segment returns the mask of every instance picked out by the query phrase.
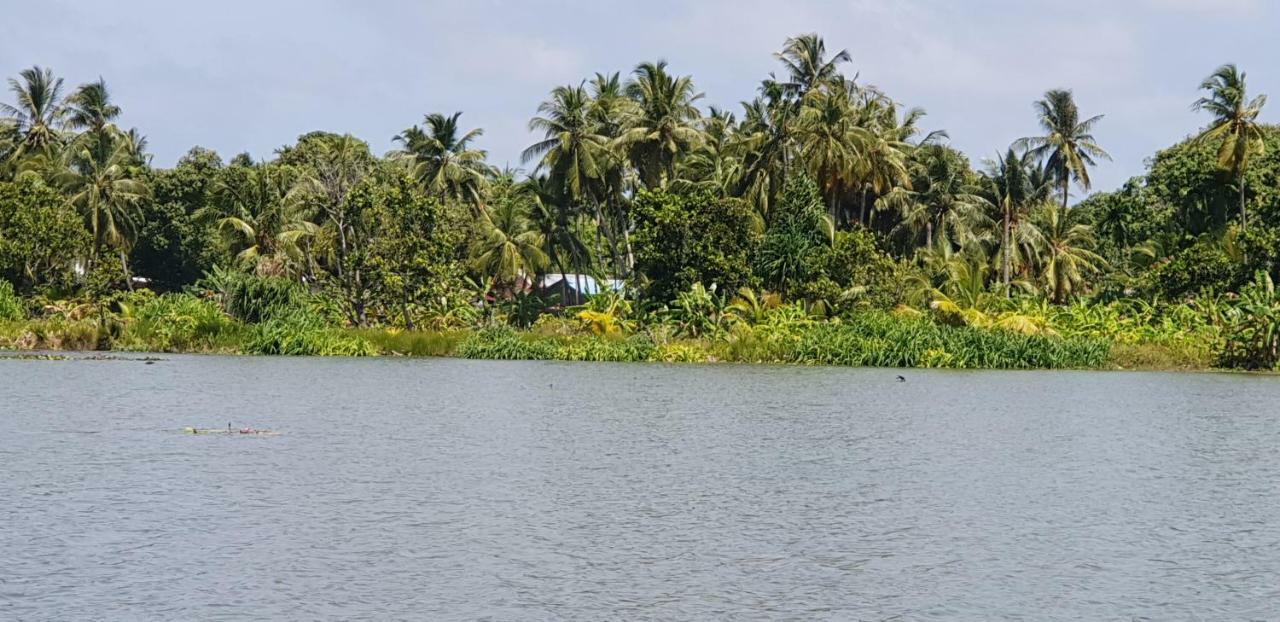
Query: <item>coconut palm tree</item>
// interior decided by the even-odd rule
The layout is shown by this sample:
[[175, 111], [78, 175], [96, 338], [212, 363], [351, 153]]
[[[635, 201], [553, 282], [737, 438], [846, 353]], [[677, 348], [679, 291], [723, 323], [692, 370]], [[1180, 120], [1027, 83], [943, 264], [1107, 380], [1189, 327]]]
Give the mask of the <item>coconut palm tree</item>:
[[742, 170], [736, 194], [746, 198], [756, 209], [761, 218], [767, 219], [774, 199], [782, 192], [790, 163], [793, 137], [791, 132], [798, 109], [795, 101], [784, 94], [784, 86], [771, 78], [761, 83], [759, 96], [750, 102], [743, 102], [744, 116], [731, 147], [733, 154], [740, 160]]
[[1031, 243], [1031, 231], [1022, 226], [1026, 221], [1025, 216], [1036, 198], [1042, 195], [1042, 190], [1036, 186], [1033, 170], [1035, 166], [1025, 154], [1019, 154], [1012, 145], [1004, 155], [988, 163], [986, 176], [992, 201], [999, 211], [1002, 222], [999, 252], [1001, 264], [1001, 282], [1007, 286], [1011, 284], [1013, 263], [1022, 263], [1025, 258], [1019, 251]]
[[741, 161], [732, 150], [738, 129], [734, 114], [711, 106], [704, 124], [704, 139], [700, 147], [686, 159], [680, 173], [680, 180], [693, 187], [711, 189], [717, 196], [726, 197], [731, 196], [741, 176]]
[[141, 202], [150, 197], [150, 189], [133, 164], [136, 158], [137, 148], [125, 135], [116, 136], [108, 135], [104, 139], [87, 144], [73, 145], [63, 154], [61, 165], [63, 172], [57, 176], [57, 181], [67, 195], [69, 203], [80, 211], [93, 238], [92, 261], [96, 261], [102, 252], [109, 248], [118, 251], [123, 269], [127, 270], [126, 255], [135, 235], [137, 211]]
[[1095, 166], [1099, 159], [1110, 160], [1110, 155], [1098, 145], [1092, 133], [1094, 127], [1104, 116], [1098, 115], [1081, 121], [1078, 108], [1070, 90], [1056, 89], [1045, 93], [1044, 99], [1035, 102], [1038, 120], [1045, 135], [1022, 138], [1016, 145], [1027, 150], [1033, 158], [1045, 161], [1047, 167], [1054, 175], [1061, 188], [1063, 207], [1068, 206], [1070, 181], [1075, 180], [1085, 192], [1091, 188], [1089, 167]]
[[66, 113], [62, 96], [63, 80], [54, 76], [51, 70], [35, 66], [20, 72], [21, 81], [11, 78], [8, 82], [17, 104], [0, 103], [0, 112], [11, 118], [16, 139], [10, 154], [11, 159], [19, 159], [25, 156], [49, 152], [63, 140], [58, 128]]
[[483, 130], [478, 128], [459, 135], [458, 119], [462, 113], [457, 112], [449, 116], [437, 113], [428, 114], [424, 118], [425, 129], [415, 125], [393, 138], [403, 148], [394, 156], [408, 165], [412, 173], [429, 193], [441, 198], [447, 198], [466, 202], [479, 206], [482, 202], [481, 191], [493, 170], [485, 161], [488, 152], [470, 147], [473, 141], [483, 135]]
[[598, 124], [592, 117], [592, 101], [584, 85], [555, 87], [550, 99], [539, 105], [539, 115], [529, 121], [529, 130], [543, 133], [543, 139], [526, 149], [521, 156], [524, 162], [538, 161], [535, 171], [546, 170], [553, 183], [563, 183], [571, 200], [582, 201], [593, 182], [602, 178], [608, 163], [608, 138], [598, 133]]
[[851, 61], [851, 55], [845, 50], [841, 50], [831, 57], [827, 58], [824, 40], [815, 33], [810, 33], [787, 39], [781, 52], [774, 55], [785, 67], [789, 75], [789, 81], [783, 85], [791, 96], [801, 97], [823, 84], [842, 81], [839, 75], [839, 63]]
[[634, 71], [632, 80], [625, 85], [625, 92], [636, 104], [617, 140], [619, 148], [627, 154], [642, 183], [649, 187], [662, 187], [674, 178], [675, 164], [682, 155], [690, 152], [701, 143], [702, 135], [699, 129], [700, 112], [695, 104], [704, 95], [695, 91], [691, 76], [676, 77], [668, 73], [666, 61], [641, 63]]
[[289, 170], [272, 166], [256, 165], [231, 167], [223, 171], [214, 185], [212, 204], [200, 213], [203, 218], [213, 217], [220, 230], [228, 235], [231, 248], [239, 261], [261, 275], [281, 275], [301, 272], [304, 259], [300, 244], [303, 240], [315, 237], [320, 228], [304, 218], [301, 202], [288, 200], [288, 194], [296, 182]]
[[73, 129], [84, 130], [98, 134], [102, 133], [121, 113], [120, 107], [112, 103], [105, 81], [100, 77], [98, 81], [82, 85], [67, 100], [67, 125]]
[[1053, 303], [1063, 303], [1072, 295], [1084, 289], [1090, 277], [1102, 271], [1107, 265], [1105, 259], [1093, 251], [1095, 237], [1091, 227], [1077, 221], [1069, 209], [1052, 202], [1045, 202], [1032, 214], [1043, 240], [1037, 259], [1039, 267], [1039, 281]]
[[471, 244], [470, 255], [473, 268], [492, 279], [500, 288], [510, 292], [516, 288], [517, 281], [522, 277], [533, 277], [549, 263], [544, 248], [543, 236], [535, 227], [525, 206], [519, 202], [507, 200], [499, 203], [491, 209], [480, 212], [477, 235]]
[[869, 131], [857, 124], [856, 113], [848, 90], [844, 88], [811, 90], [806, 97], [795, 125], [799, 156], [828, 199], [831, 219], [836, 223], [840, 222], [839, 200], [846, 188], [853, 182], [855, 171], [874, 138]]
[[1214, 117], [1210, 124], [1194, 139], [1199, 142], [1219, 141], [1218, 166], [1236, 176], [1239, 194], [1240, 222], [1242, 230], [1247, 228], [1245, 196], [1245, 175], [1253, 158], [1261, 156], [1265, 151], [1265, 144], [1262, 128], [1256, 119], [1266, 102], [1266, 95], [1259, 95], [1249, 100], [1246, 93], [1245, 73], [1239, 71], [1234, 64], [1226, 64], [1219, 68], [1210, 76], [1203, 81], [1200, 88], [1208, 92], [1208, 96], [1198, 99], [1193, 105], [1193, 109], [1207, 111]]
[[943, 145], [924, 145], [914, 151], [912, 165], [915, 171], [910, 186], [896, 186], [877, 202], [877, 209], [897, 209], [902, 220], [895, 229], [918, 237], [923, 232], [923, 249], [935, 249], [935, 235], [938, 246], [966, 248], [977, 242], [984, 242], [984, 233], [989, 222], [984, 213], [989, 204], [971, 178], [967, 160], [958, 152]]

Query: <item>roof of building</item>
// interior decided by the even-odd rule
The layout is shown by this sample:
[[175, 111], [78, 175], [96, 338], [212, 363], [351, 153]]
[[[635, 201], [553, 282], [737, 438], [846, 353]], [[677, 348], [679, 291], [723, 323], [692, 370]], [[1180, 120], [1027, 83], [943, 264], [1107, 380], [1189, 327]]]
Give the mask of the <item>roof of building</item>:
[[541, 289], [548, 289], [559, 287], [562, 280], [566, 282], [566, 286], [585, 295], [595, 295], [603, 291], [621, 292], [624, 288], [624, 282], [619, 279], [606, 279], [598, 280], [589, 275], [575, 274], [547, 274], [540, 277], [537, 285]]

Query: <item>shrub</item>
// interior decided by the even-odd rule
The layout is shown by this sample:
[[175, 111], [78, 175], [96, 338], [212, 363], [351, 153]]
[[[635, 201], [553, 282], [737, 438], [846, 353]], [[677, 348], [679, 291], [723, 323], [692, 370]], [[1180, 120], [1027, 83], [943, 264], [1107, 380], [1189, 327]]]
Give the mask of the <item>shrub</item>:
[[11, 321], [20, 320], [25, 317], [25, 310], [22, 302], [17, 296], [11, 283], [4, 279], [0, 279], [0, 321]]
[[546, 339], [524, 338], [509, 327], [494, 327], [484, 329], [475, 333], [462, 342], [458, 349], [458, 355], [464, 358], [477, 359], [520, 360], [551, 360], [557, 358], [557, 349], [554, 343]]
[[369, 340], [358, 334], [332, 327], [318, 314], [305, 310], [295, 310], [287, 313], [274, 312], [270, 319], [254, 327], [245, 349], [250, 353], [301, 356], [372, 356], [378, 354], [378, 348]]
[[1259, 271], [1253, 283], [1241, 290], [1241, 296], [1237, 305], [1225, 314], [1225, 343], [1218, 360], [1220, 366], [1254, 370], [1259, 369], [1275, 370], [1280, 362], [1280, 298], [1269, 275]]
[[126, 350], [142, 350], [166, 352], [218, 351], [222, 352], [235, 351], [243, 334], [243, 327], [228, 316], [212, 301], [198, 298], [189, 294], [166, 294], [158, 297], [120, 304], [125, 327], [113, 346]]
[[637, 335], [626, 339], [603, 337], [585, 337], [569, 340], [561, 345], [555, 353], [555, 358], [559, 360], [579, 361], [640, 362], [649, 361], [655, 350], [653, 342], [644, 336]]
[[261, 323], [276, 314], [287, 314], [307, 308], [307, 293], [301, 284], [279, 277], [263, 277], [236, 271], [216, 268], [196, 285], [210, 291], [216, 296], [228, 314], [241, 321], [248, 323]]

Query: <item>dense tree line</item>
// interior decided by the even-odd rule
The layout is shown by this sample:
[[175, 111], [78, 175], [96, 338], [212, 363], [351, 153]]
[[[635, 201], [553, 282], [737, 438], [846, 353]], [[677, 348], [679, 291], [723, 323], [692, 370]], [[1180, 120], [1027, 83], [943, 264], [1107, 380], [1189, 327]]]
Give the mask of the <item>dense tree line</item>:
[[379, 156], [353, 135], [311, 132], [262, 161], [193, 148], [172, 169], [154, 168], [141, 132], [116, 126], [121, 113], [102, 79], [71, 89], [49, 69], [34, 67], [9, 80], [11, 99], [0, 107], [0, 275], [24, 294], [56, 298], [90, 297], [143, 284], [158, 291], [207, 286], [212, 276], [227, 271], [299, 283], [331, 300], [349, 326], [475, 322], [482, 313], [524, 317], [522, 309], [555, 306], [555, 300], [528, 300], [539, 274], [558, 273], [625, 279], [633, 293], [652, 304], [669, 304], [696, 287], [726, 298], [769, 291], [823, 314], [916, 302], [978, 306], [980, 300], [1030, 296], [1061, 304], [1085, 296], [1179, 298], [1240, 289], [1260, 271], [1274, 273], [1280, 239], [1280, 131], [1257, 120], [1266, 98], [1248, 96], [1244, 74], [1228, 64], [1209, 76], [1194, 107], [1207, 113], [1208, 125], [1195, 136], [1156, 155], [1148, 172], [1113, 192], [1096, 194], [1072, 208], [1071, 191], [1091, 191], [1090, 170], [1108, 156], [1097, 136], [1104, 117], [1081, 113], [1069, 89], [1052, 89], [1032, 106], [1043, 131], [1007, 146], [979, 166], [948, 144], [946, 132], [924, 130], [925, 114], [856, 79], [847, 51], [830, 52], [816, 34], [790, 38], [776, 56], [780, 72], [761, 81], [755, 98], [733, 111], [698, 106], [703, 96], [691, 76], [680, 75], [664, 62], [642, 62], [629, 73], [602, 73], [553, 89], [528, 124], [539, 137], [522, 155], [528, 171], [498, 170], [474, 144], [483, 131], [467, 128], [460, 113], [430, 113], [395, 137], [395, 150]]

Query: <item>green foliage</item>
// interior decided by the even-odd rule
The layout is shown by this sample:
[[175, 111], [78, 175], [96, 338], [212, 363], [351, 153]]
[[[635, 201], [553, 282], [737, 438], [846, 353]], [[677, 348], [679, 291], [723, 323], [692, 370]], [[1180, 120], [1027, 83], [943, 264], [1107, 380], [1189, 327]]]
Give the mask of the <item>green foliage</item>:
[[1019, 334], [1008, 330], [944, 326], [922, 318], [897, 316], [879, 312], [855, 314], [845, 322], [800, 324], [797, 329], [756, 330], [751, 336], [741, 338], [734, 354], [761, 362], [893, 367], [939, 367], [1001, 369], [1098, 367], [1107, 361], [1110, 344], [1105, 340], [1085, 338], [1065, 338]]
[[1225, 343], [1218, 361], [1221, 366], [1253, 370], [1275, 370], [1280, 364], [1280, 298], [1269, 275], [1260, 272], [1251, 284], [1241, 290], [1240, 301], [1225, 314], [1223, 331], [1225, 336]]
[[307, 309], [307, 293], [301, 285], [280, 277], [263, 277], [233, 270], [214, 269], [196, 287], [211, 292], [230, 316], [246, 323], [258, 323], [263, 322], [278, 314], [286, 314]]
[[0, 321], [12, 321], [24, 319], [26, 314], [24, 308], [23, 302], [17, 295], [12, 284], [4, 279], [0, 279]]
[[365, 328], [367, 329], [352, 329], [352, 333], [369, 341], [383, 354], [424, 357], [429, 356], [453, 356], [459, 345], [466, 337], [466, 333], [456, 331], [448, 332], [408, 331], [393, 329]]
[[724, 328], [726, 303], [713, 289], [707, 289], [700, 283], [695, 283], [686, 291], [680, 292], [665, 315], [665, 320], [676, 326], [678, 334], [690, 337], [703, 337], [717, 334]]
[[303, 356], [372, 356], [378, 354], [378, 348], [367, 339], [357, 334], [333, 327], [320, 315], [308, 310], [295, 309], [288, 311], [276, 310], [265, 322], [254, 325], [245, 345], [245, 352], [256, 354]]
[[541, 339], [525, 338], [509, 327], [494, 327], [480, 330], [464, 340], [458, 348], [458, 354], [461, 358], [508, 360], [552, 360], [557, 358], [557, 348], [553, 342]]
[[815, 183], [806, 177], [797, 177], [789, 181], [784, 190], [781, 202], [770, 212], [770, 222], [755, 256], [756, 272], [767, 287], [787, 295], [794, 284], [809, 282], [820, 273], [830, 252], [832, 224], [825, 216], [820, 194]]
[[1183, 300], [1208, 290], [1225, 291], [1234, 291], [1248, 280], [1240, 260], [1231, 256], [1220, 241], [1207, 236], [1201, 240], [1166, 259], [1159, 262], [1151, 269], [1142, 274], [1135, 284], [1144, 296], [1161, 298], [1174, 301]]
[[647, 336], [635, 335], [627, 338], [603, 336], [582, 337], [568, 340], [557, 348], [555, 355], [556, 360], [611, 362], [642, 362], [650, 360], [655, 352], [655, 346]]
[[643, 291], [653, 300], [668, 301], [698, 283], [710, 284], [729, 292], [751, 284], [750, 258], [759, 240], [755, 218], [748, 205], [740, 200], [717, 198], [709, 192], [678, 193], [658, 190], [643, 190], [637, 195], [632, 209], [636, 223], [636, 232], [633, 238], [636, 256], [636, 267], [649, 280]]
[[141, 203], [137, 238], [130, 257], [133, 272], [170, 288], [184, 287], [199, 279], [203, 273], [211, 269], [220, 258], [216, 229], [201, 216], [211, 200], [214, 184], [223, 165], [217, 154], [212, 151], [196, 147], [183, 156], [173, 169], [154, 171], [151, 177], [152, 200]]
[[120, 304], [125, 326], [121, 336], [113, 342], [113, 347], [124, 350], [170, 352], [235, 352], [244, 333], [244, 327], [232, 319], [213, 301], [199, 298], [189, 294], [166, 294], [156, 297], [134, 295]]
[[60, 193], [32, 177], [26, 177], [13, 183], [0, 183], [0, 279], [7, 279], [21, 291], [30, 292], [35, 288], [50, 285], [66, 285], [73, 280], [73, 263], [89, 249], [90, 237], [78, 215], [68, 207]]

